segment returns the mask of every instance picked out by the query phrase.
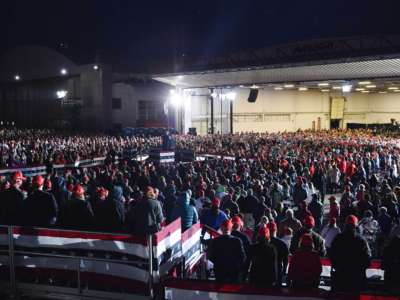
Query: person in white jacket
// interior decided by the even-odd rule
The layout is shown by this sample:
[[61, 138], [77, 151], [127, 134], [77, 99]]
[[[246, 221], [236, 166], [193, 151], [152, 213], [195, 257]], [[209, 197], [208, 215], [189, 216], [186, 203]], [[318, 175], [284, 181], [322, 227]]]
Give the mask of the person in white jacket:
[[339, 227], [337, 225], [336, 218], [331, 218], [328, 224], [322, 229], [321, 234], [325, 241], [325, 245], [327, 250], [328, 255], [329, 254], [330, 248], [334, 239], [341, 231]]

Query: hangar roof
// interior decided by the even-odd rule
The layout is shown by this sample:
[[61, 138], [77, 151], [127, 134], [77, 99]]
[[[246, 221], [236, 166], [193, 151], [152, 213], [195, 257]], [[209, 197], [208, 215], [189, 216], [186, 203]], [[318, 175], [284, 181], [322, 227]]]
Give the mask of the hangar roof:
[[154, 79], [171, 85], [183, 88], [224, 87], [247, 86], [261, 86], [271, 84], [300, 83], [327, 81], [347, 82], [354, 80], [373, 80], [398, 82], [400, 77], [400, 55], [396, 55], [380, 56], [330, 60], [288, 64], [267, 65], [263, 66], [243, 68], [237, 68], [177, 73], [169, 74], [153, 75]]

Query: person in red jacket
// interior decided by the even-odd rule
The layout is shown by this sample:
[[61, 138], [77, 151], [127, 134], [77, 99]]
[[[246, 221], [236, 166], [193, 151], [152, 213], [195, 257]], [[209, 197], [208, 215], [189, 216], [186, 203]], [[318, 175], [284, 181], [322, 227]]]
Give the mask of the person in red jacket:
[[322, 273], [322, 266], [319, 255], [314, 249], [313, 240], [311, 234], [304, 234], [301, 238], [300, 243], [300, 247], [293, 255], [289, 265], [288, 276], [289, 283], [291, 287], [298, 288], [316, 288], [319, 286], [321, 271]]

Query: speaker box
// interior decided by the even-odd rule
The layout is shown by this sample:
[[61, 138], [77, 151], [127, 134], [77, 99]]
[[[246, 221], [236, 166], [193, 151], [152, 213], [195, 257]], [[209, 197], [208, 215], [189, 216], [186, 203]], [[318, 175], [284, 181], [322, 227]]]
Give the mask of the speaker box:
[[250, 93], [248, 98], [248, 102], [253, 103], [255, 103], [257, 99], [259, 91], [258, 89], [250, 89]]
[[197, 129], [194, 127], [190, 128], [189, 129], [188, 135], [189, 134], [190, 135], [197, 136]]

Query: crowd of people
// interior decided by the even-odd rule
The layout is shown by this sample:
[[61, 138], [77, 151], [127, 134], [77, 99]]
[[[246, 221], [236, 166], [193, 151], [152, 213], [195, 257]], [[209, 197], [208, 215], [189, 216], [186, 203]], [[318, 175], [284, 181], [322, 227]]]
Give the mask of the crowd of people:
[[399, 214], [400, 180], [398, 172], [400, 165], [400, 140], [363, 130], [351, 131], [300, 131], [292, 133], [216, 135], [200, 136], [175, 136], [177, 148], [193, 150], [197, 153], [215, 154], [234, 157], [234, 159], [218, 159], [161, 165], [151, 161], [121, 160], [106, 160], [105, 165], [91, 168], [75, 168], [54, 171], [50, 165], [100, 156], [121, 157], [125, 149], [134, 149], [142, 152], [161, 145], [161, 138], [118, 137], [101, 135], [70, 135], [47, 131], [7, 129], [0, 131], [0, 168], [7, 168], [45, 164], [50, 166], [46, 176], [26, 177], [19, 170], [8, 176], [0, 176], [0, 224], [53, 227], [110, 232], [127, 232], [140, 235], [151, 234], [180, 217], [183, 231], [199, 221], [209, 230], [221, 231], [221, 236], [211, 240], [204, 240], [216, 280], [223, 282], [249, 282], [256, 284], [280, 286], [285, 282], [294, 287], [318, 287], [322, 268], [320, 258], [328, 256], [331, 260], [333, 286], [340, 290], [358, 290], [365, 287], [367, 269], [372, 258], [381, 258], [387, 287], [394, 288], [400, 283], [400, 237]]

